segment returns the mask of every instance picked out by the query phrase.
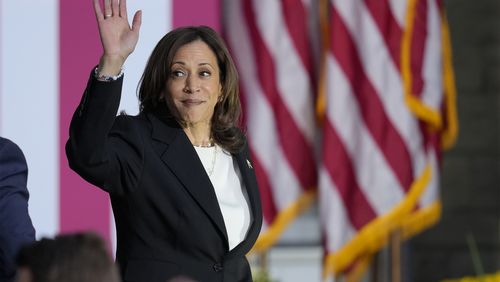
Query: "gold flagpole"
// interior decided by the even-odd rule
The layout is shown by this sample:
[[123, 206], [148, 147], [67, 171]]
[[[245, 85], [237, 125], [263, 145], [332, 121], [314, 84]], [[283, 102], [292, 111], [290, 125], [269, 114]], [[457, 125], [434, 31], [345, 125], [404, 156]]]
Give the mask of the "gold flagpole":
[[391, 281], [394, 282], [401, 282], [401, 240], [402, 242], [401, 235], [401, 229], [397, 229], [392, 232], [390, 237], [391, 253]]

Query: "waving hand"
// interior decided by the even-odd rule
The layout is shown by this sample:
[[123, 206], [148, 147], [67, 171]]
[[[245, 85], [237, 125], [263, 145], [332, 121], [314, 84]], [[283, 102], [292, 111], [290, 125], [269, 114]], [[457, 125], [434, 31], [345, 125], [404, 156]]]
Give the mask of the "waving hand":
[[133, 18], [131, 28], [128, 22], [126, 4], [126, 0], [104, 0], [104, 8], [102, 11], [99, 0], [93, 0], [95, 13], [99, 29], [100, 37], [104, 52], [100, 59], [99, 70], [100, 74], [110, 75], [114, 75], [118, 74], [126, 59], [134, 50], [138, 40], [142, 15], [142, 11], [137, 11]]

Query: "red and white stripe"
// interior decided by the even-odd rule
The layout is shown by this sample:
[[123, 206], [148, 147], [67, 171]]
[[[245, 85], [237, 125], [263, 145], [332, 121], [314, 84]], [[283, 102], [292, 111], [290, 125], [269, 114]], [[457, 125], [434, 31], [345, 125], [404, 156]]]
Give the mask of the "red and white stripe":
[[[327, 269], [342, 273], [363, 256], [374, 252], [374, 243], [364, 237], [368, 226], [376, 225], [376, 220], [390, 213], [407, 198], [413, 183], [419, 180], [427, 166], [432, 167], [432, 176], [415, 207], [414, 213], [438, 201], [438, 163], [439, 149], [428, 135], [427, 129], [408, 107], [405, 100], [401, 70], [401, 44], [408, 6], [407, 1], [391, 0], [330, 0], [328, 6], [330, 17], [329, 47], [326, 58], [326, 114], [323, 130], [322, 161], [319, 170], [319, 205], [327, 257], [334, 258], [327, 261]], [[419, 30], [414, 33], [412, 43], [423, 47], [412, 50], [412, 61], [422, 65], [418, 74], [422, 78], [414, 84], [421, 83], [420, 101], [439, 109], [443, 102], [440, 14], [438, 0], [423, 0], [420, 8], [425, 7], [426, 33]], [[370, 238], [375, 242], [382, 238]]]
[[313, 190], [316, 184], [316, 164], [314, 154], [316, 131], [314, 119], [314, 96], [313, 67], [308, 21], [309, 17], [310, 1], [290, 0], [277, 1], [255, 0], [229, 0], [224, 2], [224, 26], [226, 39], [238, 67], [244, 111], [250, 146], [253, 156], [254, 166], [261, 191], [264, 215], [264, 227], [261, 234], [274, 233], [274, 239], [267, 239], [263, 245], [257, 244], [257, 249], [263, 249], [275, 240], [288, 221], [278, 220], [281, 214], [294, 212], [294, 206], [305, 193]]
[[[109, 240], [114, 241], [114, 226], [108, 196], [84, 181], [69, 169], [64, 151], [64, 145], [68, 137], [69, 124], [72, 114], [80, 100], [91, 68], [97, 64], [102, 51], [91, 1], [74, 1], [52, 0], [40, 1], [28, 0], [0, 1], [0, 135], [11, 139], [17, 143], [25, 153], [29, 168], [28, 186], [30, 193], [29, 209], [38, 237], [80, 230], [95, 230]], [[127, 4], [129, 15], [139, 9], [143, 10], [143, 21], [139, 42], [135, 51], [126, 62], [124, 88], [120, 108], [130, 114], [136, 114], [138, 110], [136, 87], [150, 53], [161, 37], [173, 27], [184, 25], [208, 25], [220, 30], [219, 0], [196, 1], [192, 0], [174, 1], [170, 0], [154, 1], [129, 0]]]

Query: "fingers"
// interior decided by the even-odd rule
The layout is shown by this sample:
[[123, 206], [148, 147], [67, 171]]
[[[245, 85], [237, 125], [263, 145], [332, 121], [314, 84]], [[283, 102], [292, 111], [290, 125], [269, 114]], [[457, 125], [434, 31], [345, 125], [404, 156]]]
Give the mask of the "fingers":
[[119, 7], [120, 12], [119, 13], [120, 17], [122, 17], [126, 19], [127, 19], [127, 11], [126, 0], [120, 0]]
[[102, 20], [104, 19], [104, 17], [102, 13], [100, 5], [99, 0], [93, 0], [93, 4], [96, 17], [97, 21]]
[[113, 14], [112, 8], [111, 5], [111, 0], [104, 0], [104, 14], [105, 18], [111, 17]]
[[142, 10], [140, 10], [136, 12], [133, 18], [132, 25], [132, 29], [134, 32], [138, 32], [140, 28], [142, 21]]
[[119, 16], [119, 1], [117, 0], [112, 0], [111, 2], [112, 14], [115, 16]]

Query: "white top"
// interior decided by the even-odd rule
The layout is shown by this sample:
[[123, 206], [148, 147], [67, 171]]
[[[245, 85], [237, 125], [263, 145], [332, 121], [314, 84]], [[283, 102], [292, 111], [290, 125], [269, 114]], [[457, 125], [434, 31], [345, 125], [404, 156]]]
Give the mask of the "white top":
[[222, 213], [229, 241], [229, 251], [235, 247], [245, 239], [250, 224], [251, 216], [248, 201], [248, 196], [245, 185], [241, 180], [241, 174], [238, 166], [232, 155], [216, 145], [211, 147], [194, 147], [214, 187], [219, 206]]

